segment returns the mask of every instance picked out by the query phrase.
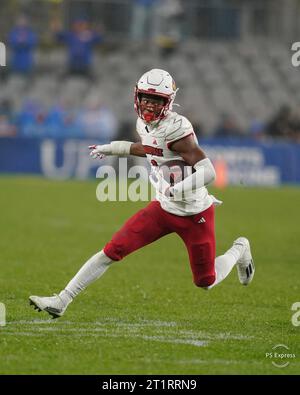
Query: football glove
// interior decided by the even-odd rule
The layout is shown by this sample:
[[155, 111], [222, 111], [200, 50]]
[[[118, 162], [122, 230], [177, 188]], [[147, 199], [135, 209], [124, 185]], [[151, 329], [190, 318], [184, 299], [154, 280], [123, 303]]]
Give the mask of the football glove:
[[93, 145], [89, 146], [90, 151], [90, 155], [93, 159], [97, 159], [97, 158], [101, 159], [105, 157], [107, 155], [111, 155], [111, 149], [110, 144], [107, 144], [103, 145]]

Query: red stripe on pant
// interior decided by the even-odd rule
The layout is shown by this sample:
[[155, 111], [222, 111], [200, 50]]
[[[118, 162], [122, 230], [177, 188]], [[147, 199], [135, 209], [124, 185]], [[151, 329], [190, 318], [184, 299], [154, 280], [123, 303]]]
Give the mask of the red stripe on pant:
[[153, 201], [145, 208], [139, 211], [126, 221], [122, 228], [114, 234], [111, 240], [104, 248], [105, 254], [113, 260], [118, 261], [138, 249], [151, 243], [168, 234], [175, 232], [181, 237], [185, 244], [188, 252], [194, 282], [196, 286], [202, 287], [206, 287], [214, 283], [215, 279], [215, 270], [214, 266], [215, 254], [214, 208], [212, 204], [207, 210], [192, 216], [188, 216], [184, 217], [171, 214], [162, 209], [158, 201]]

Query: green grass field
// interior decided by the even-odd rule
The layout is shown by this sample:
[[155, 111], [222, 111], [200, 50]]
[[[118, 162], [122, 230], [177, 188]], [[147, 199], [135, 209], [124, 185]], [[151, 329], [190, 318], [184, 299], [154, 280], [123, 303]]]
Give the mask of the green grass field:
[[[225, 202], [216, 212], [217, 254], [223, 253], [237, 236], [244, 235], [250, 238], [257, 271], [253, 282], [247, 288], [239, 284], [235, 268], [223, 283], [208, 292], [194, 286], [185, 249], [181, 240], [175, 235], [168, 236], [128, 257], [110, 268], [101, 279], [94, 283], [76, 299], [62, 318], [52, 321], [45, 312], [38, 313], [28, 306], [28, 295], [50, 295], [61, 290], [85, 261], [105, 244], [126, 219], [147, 203], [100, 203], [95, 199], [96, 182], [57, 182], [34, 178], [19, 178], [1, 177], [0, 182], [1, 219], [0, 224], [0, 301], [6, 305], [7, 325], [0, 328], [0, 374], [270, 374], [300, 374], [300, 328], [292, 325], [292, 304], [300, 300], [300, 230], [300, 188], [268, 189], [246, 188], [231, 188], [212, 192]], [[272, 361], [282, 365], [282, 360], [265, 358], [278, 343], [289, 347], [288, 353], [295, 354], [286, 368], [273, 366]]]

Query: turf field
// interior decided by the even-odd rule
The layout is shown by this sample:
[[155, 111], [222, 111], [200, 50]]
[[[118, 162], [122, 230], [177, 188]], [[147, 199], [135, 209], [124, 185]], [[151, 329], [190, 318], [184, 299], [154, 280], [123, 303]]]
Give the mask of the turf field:
[[[248, 287], [240, 286], [235, 269], [222, 284], [208, 292], [197, 288], [193, 285], [186, 252], [180, 239], [175, 235], [171, 235], [137, 252], [109, 269], [101, 279], [89, 287], [69, 308], [65, 316], [57, 320], [51, 320], [46, 313], [38, 313], [28, 306], [28, 295], [50, 295], [61, 290], [80, 267], [84, 261], [104, 245], [125, 220], [146, 203], [100, 203], [95, 199], [96, 182], [57, 182], [34, 178], [19, 178], [1, 177], [0, 182], [1, 219], [0, 224], [0, 302], [5, 303], [7, 311], [7, 325], [0, 328], [0, 374], [276, 374], [300, 374], [300, 328], [292, 325], [292, 304], [300, 301], [300, 209], [300, 189], [292, 188], [275, 189], [229, 188], [223, 191], [212, 191], [225, 203], [216, 210], [217, 254], [223, 253], [237, 236], [244, 235], [250, 238], [257, 271], [254, 281]], [[265, 354], [274, 351], [296, 354], [293, 359], [267, 359]], [[271, 349], [279, 344], [285, 344], [289, 349]], [[272, 363], [282, 364], [290, 362], [285, 368], [276, 367]]]

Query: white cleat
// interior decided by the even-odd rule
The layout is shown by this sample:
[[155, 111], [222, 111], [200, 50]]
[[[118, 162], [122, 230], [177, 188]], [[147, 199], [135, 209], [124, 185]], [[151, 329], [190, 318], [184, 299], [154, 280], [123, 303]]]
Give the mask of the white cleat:
[[47, 297], [31, 296], [29, 297], [29, 301], [30, 305], [33, 305], [35, 309], [36, 309], [40, 312], [41, 311], [45, 311], [49, 313], [53, 318], [57, 318], [62, 316], [67, 308], [67, 304], [63, 302], [59, 295], [55, 295], [51, 297]]
[[250, 248], [250, 244], [247, 238], [243, 237], [240, 237], [234, 241], [233, 245], [239, 245], [243, 247], [243, 250], [240, 258], [237, 262], [237, 267], [238, 275], [240, 283], [244, 285], [248, 285], [252, 280], [254, 276], [255, 270], [254, 262], [253, 261]]

